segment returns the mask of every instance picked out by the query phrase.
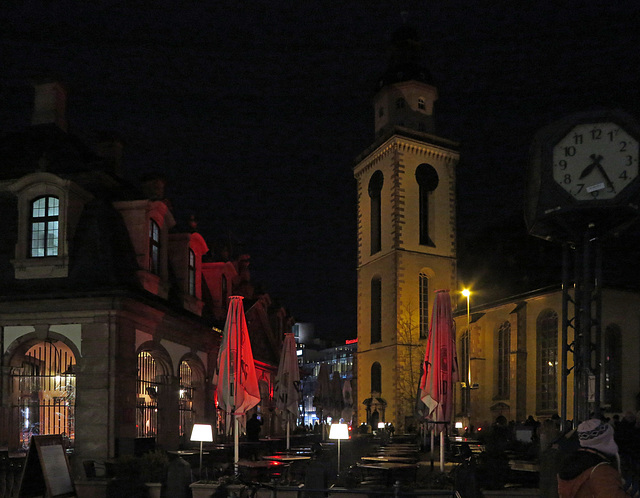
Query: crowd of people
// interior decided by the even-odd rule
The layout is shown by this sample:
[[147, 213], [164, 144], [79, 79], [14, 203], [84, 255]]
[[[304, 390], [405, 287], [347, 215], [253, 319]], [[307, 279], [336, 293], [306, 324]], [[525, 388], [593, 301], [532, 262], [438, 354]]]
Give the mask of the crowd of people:
[[[555, 498], [605, 497], [609, 498], [640, 497], [640, 418], [631, 412], [609, 418], [592, 414], [590, 419], [563, 433], [560, 428], [560, 418], [556, 416], [546, 419], [541, 423], [530, 416], [523, 423], [508, 422], [504, 416], [498, 416], [489, 429], [475, 434], [485, 443], [489, 485], [500, 486], [500, 482], [491, 482], [491, 478], [498, 480], [509, 471], [508, 456], [518, 452], [520, 457], [536, 459], [540, 466], [540, 496]], [[531, 441], [527, 444], [524, 438], [518, 436], [518, 430], [531, 435]]]

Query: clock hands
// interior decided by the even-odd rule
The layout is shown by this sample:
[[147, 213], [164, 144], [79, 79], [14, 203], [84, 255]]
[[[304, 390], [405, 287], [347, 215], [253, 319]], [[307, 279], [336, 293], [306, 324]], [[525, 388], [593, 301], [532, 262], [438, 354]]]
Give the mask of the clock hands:
[[597, 162], [597, 167], [605, 179], [607, 183], [607, 186], [611, 188], [614, 193], [615, 191], [615, 189], [612, 182], [605, 171], [603, 167], [598, 163]]
[[590, 174], [593, 170], [595, 167], [600, 166], [598, 162], [604, 158], [600, 155], [596, 156], [595, 154], [591, 154], [590, 156], [593, 161], [593, 162], [584, 169], [581, 174], [579, 178], [580, 179], [582, 179]]
[[582, 172], [579, 178], [582, 179], [590, 174], [593, 170], [597, 168], [605, 180], [607, 186], [611, 188], [614, 193], [616, 189], [613, 187], [613, 183], [604, 169], [600, 162], [604, 157], [600, 155], [592, 154], [590, 156], [593, 162], [586, 167]]

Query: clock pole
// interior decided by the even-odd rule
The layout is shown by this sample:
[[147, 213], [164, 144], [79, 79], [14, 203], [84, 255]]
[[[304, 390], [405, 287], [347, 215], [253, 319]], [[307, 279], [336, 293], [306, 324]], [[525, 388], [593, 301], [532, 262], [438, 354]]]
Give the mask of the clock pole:
[[[563, 244], [561, 393], [560, 398], [562, 430], [567, 422], [567, 376], [574, 373], [573, 425], [587, 419], [591, 412], [599, 412], [601, 391], [604, 387], [600, 374], [602, 363], [601, 347], [602, 337], [601, 325], [602, 249], [603, 241], [613, 234], [618, 234], [638, 220], [640, 211], [640, 126], [632, 116], [619, 110], [597, 110], [570, 115], [540, 130], [533, 141], [525, 202], [525, 217], [530, 234]], [[568, 353], [573, 353], [573, 366], [568, 368]], [[555, 368], [550, 362], [548, 375], [553, 375]], [[573, 341], [568, 335], [573, 330]]]

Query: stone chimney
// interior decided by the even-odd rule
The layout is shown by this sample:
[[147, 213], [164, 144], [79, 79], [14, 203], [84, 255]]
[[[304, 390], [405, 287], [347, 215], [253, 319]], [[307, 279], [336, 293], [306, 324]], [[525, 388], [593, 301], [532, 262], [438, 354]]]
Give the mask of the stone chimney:
[[47, 124], [55, 124], [63, 131], [67, 132], [66, 109], [66, 105], [67, 91], [63, 84], [54, 80], [38, 80], [33, 82], [35, 93], [34, 108], [31, 123], [32, 125]]
[[153, 200], [165, 200], [165, 194], [166, 180], [163, 176], [156, 174], [151, 174], [142, 179], [143, 190], [148, 199]]

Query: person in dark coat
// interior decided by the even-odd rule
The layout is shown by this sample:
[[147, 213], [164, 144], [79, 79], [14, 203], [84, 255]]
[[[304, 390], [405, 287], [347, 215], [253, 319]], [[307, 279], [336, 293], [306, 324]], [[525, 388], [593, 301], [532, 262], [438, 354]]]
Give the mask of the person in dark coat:
[[259, 438], [263, 421], [259, 419], [256, 413], [254, 413], [251, 418], [247, 421], [246, 426], [246, 432], [248, 441], [256, 442], [259, 441]]

